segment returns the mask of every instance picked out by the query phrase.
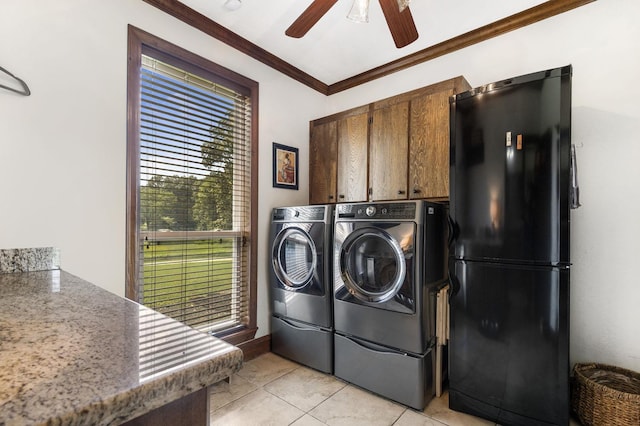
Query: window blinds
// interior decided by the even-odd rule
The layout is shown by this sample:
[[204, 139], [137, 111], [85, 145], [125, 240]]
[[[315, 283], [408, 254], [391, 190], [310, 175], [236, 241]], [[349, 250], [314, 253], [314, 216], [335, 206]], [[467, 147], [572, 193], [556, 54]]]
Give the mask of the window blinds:
[[139, 235], [140, 265], [138, 273], [138, 288], [139, 302], [193, 327], [214, 333], [231, 330], [246, 323], [249, 309], [249, 246], [251, 182], [251, 128], [251, 105], [249, 96], [204, 76], [143, 54], [141, 76], [139, 170]]

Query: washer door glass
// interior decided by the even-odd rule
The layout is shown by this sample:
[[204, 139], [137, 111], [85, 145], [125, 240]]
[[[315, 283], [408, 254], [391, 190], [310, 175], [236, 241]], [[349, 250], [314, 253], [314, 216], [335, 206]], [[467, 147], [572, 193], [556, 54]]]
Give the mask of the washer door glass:
[[363, 228], [351, 233], [344, 243], [341, 255], [341, 269], [345, 284], [352, 295], [365, 302], [384, 302], [394, 297], [403, 285], [406, 274], [406, 263], [402, 249], [396, 240], [383, 230], [374, 228]]
[[317, 256], [315, 245], [308, 233], [298, 228], [291, 227], [283, 229], [274, 241], [273, 250], [273, 269], [276, 275], [282, 284], [292, 289], [299, 289], [305, 286], [312, 278], [316, 268]]

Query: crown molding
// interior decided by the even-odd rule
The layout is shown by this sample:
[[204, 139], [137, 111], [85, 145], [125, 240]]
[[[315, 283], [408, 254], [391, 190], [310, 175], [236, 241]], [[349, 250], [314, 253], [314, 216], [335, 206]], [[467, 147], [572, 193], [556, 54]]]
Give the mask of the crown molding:
[[323, 82], [278, 57], [176, 0], [142, 0], [157, 8], [270, 67], [307, 86], [325, 95], [332, 95], [433, 59], [557, 15], [587, 4], [597, 0], [549, 0], [531, 8], [452, 38], [419, 51], [330, 85]]

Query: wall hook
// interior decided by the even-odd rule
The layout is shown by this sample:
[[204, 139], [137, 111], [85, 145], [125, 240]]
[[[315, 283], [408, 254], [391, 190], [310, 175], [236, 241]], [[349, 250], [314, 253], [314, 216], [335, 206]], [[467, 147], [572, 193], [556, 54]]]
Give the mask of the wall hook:
[[20, 94], [26, 96], [30, 96], [31, 92], [27, 84], [21, 79], [17, 77], [7, 70], [0, 66], [0, 71], [1, 71], [8, 75], [19, 82], [22, 87], [22, 89], [17, 89], [7, 86], [0, 84], [0, 88], [1, 88]]

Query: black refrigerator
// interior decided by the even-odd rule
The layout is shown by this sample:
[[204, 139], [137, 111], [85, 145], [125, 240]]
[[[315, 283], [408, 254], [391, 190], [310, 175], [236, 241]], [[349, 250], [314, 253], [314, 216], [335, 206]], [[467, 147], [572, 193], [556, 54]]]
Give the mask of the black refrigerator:
[[571, 166], [570, 124], [571, 120], [571, 69], [570, 65], [493, 83], [451, 97], [450, 206], [450, 248], [449, 269], [451, 285], [450, 305], [449, 408], [485, 418], [503, 425], [567, 425], [569, 421], [569, 288], [570, 266], [569, 249]]

